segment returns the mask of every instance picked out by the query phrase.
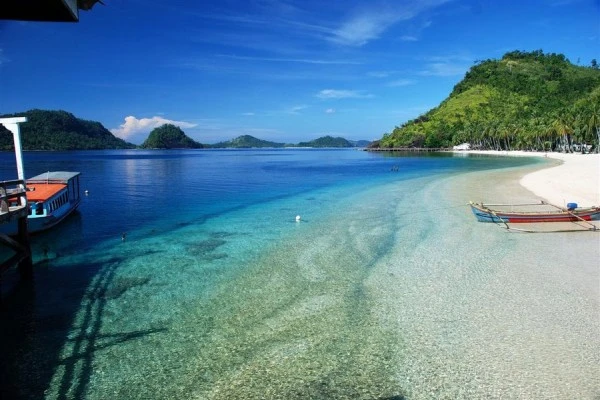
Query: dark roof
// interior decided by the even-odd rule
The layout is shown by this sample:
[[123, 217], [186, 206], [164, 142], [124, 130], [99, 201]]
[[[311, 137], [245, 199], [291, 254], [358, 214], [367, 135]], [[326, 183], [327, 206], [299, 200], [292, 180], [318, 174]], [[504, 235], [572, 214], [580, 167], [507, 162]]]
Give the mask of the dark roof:
[[2, 0], [0, 7], [0, 19], [13, 20], [41, 21], [54, 22], [78, 22], [78, 0]]

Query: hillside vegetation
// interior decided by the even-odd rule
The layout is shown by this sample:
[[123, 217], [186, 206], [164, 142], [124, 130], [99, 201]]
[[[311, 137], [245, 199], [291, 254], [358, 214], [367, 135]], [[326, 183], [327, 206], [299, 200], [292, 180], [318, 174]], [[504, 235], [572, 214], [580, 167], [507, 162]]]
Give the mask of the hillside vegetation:
[[339, 148], [354, 147], [354, 145], [347, 140], [341, 137], [324, 136], [314, 140], [307, 142], [301, 142], [296, 145], [299, 147], [305, 147], [328, 148]]
[[221, 142], [209, 146], [215, 148], [280, 148], [285, 146], [285, 144], [258, 139], [252, 136], [248, 135], [243, 135], [229, 141]]
[[[4, 115], [0, 116], [6, 118], [22, 116], [27, 117], [27, 122], [20, 124], [22, 150], [75, 150], [118, 149], [135, 148], [135, 145], [116, 137], [99, 122], [82, 120], [65, 111], [51, 111], [34, 109], [23, 113]], [[0, 124], [0, 150], [14, 150], [13, 135], [4, 126]]]
[[463, 80], [456, 85], [449, 97], [437, 107], [386, 134], [371, 146], [388, 148], [397, 147], [419, 147], [444, 148], [466, 142], [471, 143], [475, 148], [501, 150], [558, 150], [572, 151], [574, 142], [592, 145], [597, 151], [600, 138], [600, 71], [594, 59], [591, 67], [576, 66], [560, 54], [545, 54], [539, 50], [531, 52], [512, 51], [504, 55], [501, 60], [485, 60], [472, 67]]
[[203, 148], [204, 146], [190, 138], [178, 127], [172, 124], [166, 124], [153, 129], [146, 140], [142, 144], [139, 148], [146, 149], [192, 149]]

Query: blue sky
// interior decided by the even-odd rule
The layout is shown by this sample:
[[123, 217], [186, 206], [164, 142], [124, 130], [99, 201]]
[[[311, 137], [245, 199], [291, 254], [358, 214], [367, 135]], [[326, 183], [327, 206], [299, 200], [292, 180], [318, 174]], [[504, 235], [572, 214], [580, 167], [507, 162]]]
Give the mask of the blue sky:
[[81, 11], [78, 23], [55, 23], [0, 21], [0, 114], [21, 112], [34, 108], [68, 111], [81, 118], [100, 122], [115, 135], [133, 143], [141, 143], [153, 128], [167, 122], [180, 126], [188, 136], [202, 143], [213, 143], [247, 134], [266, 140], [294, 143], [327, 135], [372, 140], [432, 108], [445, 99], [475, 61], [499, 57], [512, 50], [564, 53], [571, 62], [589, 66], [592, 59], [600, 60], [600, 0], [390, 0], [386, 1], [246, 0], [164, 0], [105, 0], [89, 11]]

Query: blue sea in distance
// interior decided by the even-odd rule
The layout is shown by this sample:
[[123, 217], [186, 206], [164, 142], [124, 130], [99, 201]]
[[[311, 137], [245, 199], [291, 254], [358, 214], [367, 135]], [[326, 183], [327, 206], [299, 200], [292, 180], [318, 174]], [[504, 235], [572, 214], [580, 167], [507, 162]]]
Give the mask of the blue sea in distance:
[[[129, 239], [173, 233], [185, 226], [201, 225], [211, 219], [247, 209], [258, 208], [262, 214], [257, 218], [270, 221], [274, 229], [295, 221], [295, 215], [301, 215], [306, 221], [328, 211], [341, 212], [315, 200], [318, 193], [321, 198], [336, 199], [358, 191], [388, 183], [426, 177], [434, 178], [442, 174], [518, 165], [514, 159], [475, 157], [453, 157], [451, 153], [421, 154], [374, 153], [348, 149], [288, 149], [244, 150], [189, 150], [151, 151], [137, 150], [59, 152], [24, 152], [24, 160], [26, 177], [57, 170], [81, 172], [82, 203], [76, 216], [57, 228], [34, 238], [34, 250], [38, 250], [36, 244], [44, 244], [64, 256], [68, 253], [84, 251], [92, 246], [121, 239], [124, 232]], [[0, 180], [16, 179], [16, 168], [13, 153], [1, 153], [2, 166]], [[276, 209], [284, 202], [293, 204], [285, 215]], [[248, 220], [243, 224], [250, 227], [254, 221]]]
[[[15, 268], [3, 275], [2, 390], [6, 398], [41, 399], [252, 399], [257, 398], [306, 399], [331, 398], [402, 399], [406, 391], [395, 376], [394, 363], [402, 363], [401, 336], [374, 315], [378, 300], [365, 288], [373, 270], [384, 264], [402, 234], [416, 244], [428, 241], [433, 218], [423, 211], [454, 207], [469, 212], [466, 202], [448, 204], [443, 193], [432, 194], [424, 189], [449, 177], [478, 170], [523, 166], [537, 162], [528, 158], [455, 156], [451, 153], [374, 153], [351, 149], [248, 149], [240, 150], [138, 150], [50, 152], [24, 152], [26, 177], [54, 170], [81, 171], [82, 202], [77, 212], [53, 230], [31, 237], [36, 274], [34, 286], [19, 284]], [[16, 179], [14, 153], [0, 153], [0, 180]]]

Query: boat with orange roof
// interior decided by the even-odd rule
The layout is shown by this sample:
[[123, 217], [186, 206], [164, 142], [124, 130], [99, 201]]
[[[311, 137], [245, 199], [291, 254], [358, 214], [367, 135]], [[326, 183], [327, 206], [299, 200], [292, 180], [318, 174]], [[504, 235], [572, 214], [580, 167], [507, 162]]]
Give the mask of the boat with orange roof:
[[[80, 172], [58, 171], [49, 171], [26, 180], [26, 192], [28, 211], [27, 223], [29, 233], [37, 233], [52, 228], [77, 209], [81, 201], [80, 192], [80, 181], [79, 183]], [[4, 224], [0, 226], [0, 232], [11, 235], [17, 233], [17, 225], [15, 220], [14, 223]]]

